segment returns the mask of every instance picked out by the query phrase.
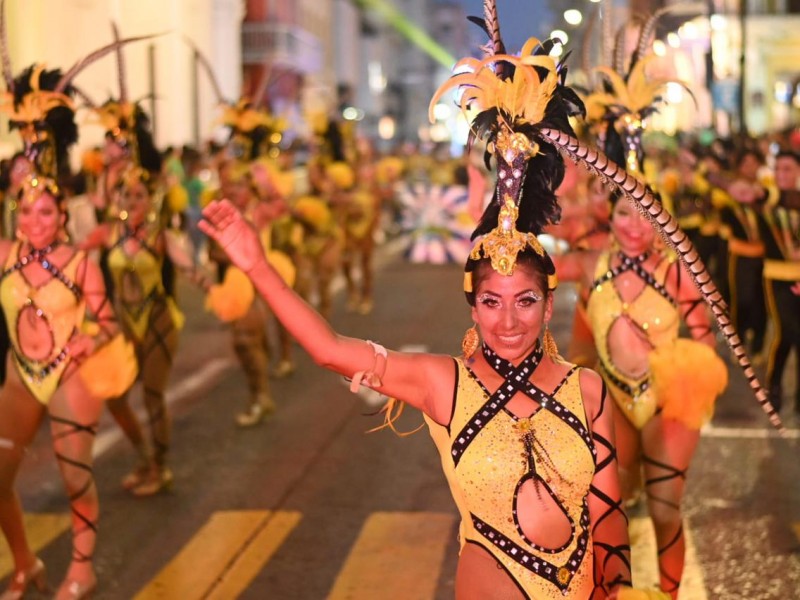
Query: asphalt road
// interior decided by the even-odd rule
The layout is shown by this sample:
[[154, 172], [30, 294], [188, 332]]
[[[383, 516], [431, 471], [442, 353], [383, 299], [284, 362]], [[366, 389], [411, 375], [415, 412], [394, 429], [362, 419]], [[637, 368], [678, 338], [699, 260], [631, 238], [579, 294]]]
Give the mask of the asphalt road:
[[[120, 488], [119, 481], [132, 465], [133, 454], [106, 417], [98, 437], [96, 471], [102, 514], [96, 560], [100, 599], [142, 598], [409, 599], [451, 599], [457, 554], [457, 519], [433, 445], [425, 431], [401, 439], [390, 432], [365, 433], [380, 422], [368, 400], [350, 393], [341, 378], [317, 368], [300, 349], [296, 349], [297, 370], [292, 377], [272, 383], [278, 410], [267, 422], [247, 431], [236, 428], [233, 416], [245, 403], [243, 377], [231, 349], [229, 331], [202, 310], [202, 297], [184, 285], [179, 299], [188, 317], [168, 394], [175, 424], [171, 462], [176, 482], [171, 492], [136, 500]], [[731, 367], [731, 383], [703, 437], [689, 475], [686, 514], [691, 543], [683, 598], [800, 598], [800, 468], [797, 420], [790, 400], [784, 410], [790, 439], [776, 438], [735, 367]], [[388, 347], [458, 354], [461, 336], [470, 323], [458, 266], [411, 265], [385, 248], [376, 281], [375, 310], [368, 316], [347, 313], [339, 296], [332, 321], [339, 332], [381, 342]], [[32, 541], [48, 567], [52, 587], [63, 577], [69, 557], [68, 508], [44, 427], [28, 454], [19, 483]], [[645, 513], [635, 510], [631, 515], [637, 583], [646, 585], [655, 575], [654, 548]], [[566, 344], [573, 298], [568, 286], [558, 292], [555, 336]], [[0, 578], [8, 575], [10, 567], [7, 549], [0, 543]], [[420, 415], [408, 410], [402, 425], [410, 430], [422, 422]]]

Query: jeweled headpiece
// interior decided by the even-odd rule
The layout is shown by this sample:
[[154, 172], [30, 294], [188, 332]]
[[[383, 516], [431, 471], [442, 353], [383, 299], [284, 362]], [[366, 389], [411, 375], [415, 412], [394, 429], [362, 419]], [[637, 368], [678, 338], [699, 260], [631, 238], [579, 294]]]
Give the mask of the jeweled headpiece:
[[[497, 182], [493, 200], [487, 208], [472, 237], [477, 240], [470, 254], [471, 262], [487, 257], [496, 271], [505, 275], [513, 273], [519, 253], [529, 249], [545, 259], [550, 275], [549, 288], [555, 288], [554, 268], [536, 236], [547, 225], [558, 221], [561, 213], [554, 194], [564, 175], [563, 161], [554, 146], [536, 134], [540, 128], [551, 127], [572, 133], [569, 117], [583, 113], [583, 104], [575, 93], [564, 85], [567, 69], [563, 61], [558, 62], [550, 53], [558, 40], [540, 41], [532, 37], [525, 43], [519, 56], [507, 54], [500, 35], [496, 7], [493, 0], [485, 0], [484, 19], [471, 16], [470, 20], [482, 27], [491, 40], [484, 48], [484, 59], [466, 58], [458, 62], [454, 69], [456, 74], [439, 88], [431, 101], [430, 116], [433, 121], [433, 109], [444, 93], [457, 86], [461, 91], [460, 106], [471, 124], [471, 141], [482, 138], [487, 144], [485, 159], [488, 168], [492, 157], [496, 162]], [[472, 291], [470, 273], [474, 264], [468, 263], [464, 291]]]

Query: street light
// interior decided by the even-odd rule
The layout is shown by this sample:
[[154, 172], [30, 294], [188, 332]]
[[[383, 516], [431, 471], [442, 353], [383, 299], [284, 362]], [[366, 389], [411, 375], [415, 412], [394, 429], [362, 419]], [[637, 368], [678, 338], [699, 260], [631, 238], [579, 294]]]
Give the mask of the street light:
[[579, 10], [575, 9], [569, 9], [564, 12], [564, 18], [567, 23], [571, 25], [576, 26], [581, 23], [583, 18], [582, 14]]

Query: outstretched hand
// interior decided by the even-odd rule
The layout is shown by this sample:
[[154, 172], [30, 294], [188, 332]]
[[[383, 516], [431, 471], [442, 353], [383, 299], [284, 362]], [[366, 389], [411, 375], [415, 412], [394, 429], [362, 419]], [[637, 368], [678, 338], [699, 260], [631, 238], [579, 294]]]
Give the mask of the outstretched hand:
[[210, 203], [203, 211], [203, 219], [197, 224], [200, 230], [218, 243], [230, 258], [234, 265], [246, 273], [250, 272], [256, 265], [265, 260], [264, 251], [257, 233], [253, 227], [233, 205], [227, 199]]

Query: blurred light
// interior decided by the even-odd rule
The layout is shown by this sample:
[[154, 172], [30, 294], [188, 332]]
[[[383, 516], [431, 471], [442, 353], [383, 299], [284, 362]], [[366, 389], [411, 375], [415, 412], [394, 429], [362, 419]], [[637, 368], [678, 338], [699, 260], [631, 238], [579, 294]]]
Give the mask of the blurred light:
[[430, 127], [422, 125], [418, 130], [418, 136], [422, 142], [427, 142], [431, 140], [430, 131]]
[[710, 25], [712, 30], [719, 31], [727, 29], [727, 19], [722, 15], [717, 14], [713, 14], [710, 18]]
[[565, 11], [563, 15], [566, 22], [571, 25], [579, 25], [582, 21], [583, 16], [579, 10], [575, 9], [570, 9]]
[[590, 2], [597, 3], [601, 2], [603, 0], [590, 0]]
[[445, 125], [437, 123], [431, 126], [429, 130], [429, 136], [431, 141], [435, 143], [443, 142], [449, 139], [450, 135], [449, 131]]
[[549, 38], [556, 38], [560, 39], [562, 44], [566, 44], [569, 40], [569, 36], [565, 31], [558, 29], [551, 31]]
[[668, 82], [666, 85], [666, 98], [667, 102], [671, 104], [675, 104], [681, 102], [683, 98], [684, 94], [684, 89], [682, 85], [674, 82]]
[[659, 40], [655, 40], [653, 43], [653, 53], [657, 56], [662, 57], [666, 56], [667, 51], [666, 46], [663, 41]]
[[376, 94], [383, 92], [387, 85], [387, 79], [384, 75], [381, 63], [377, 61], [370, 61], [368, 64], [368, 84], [370, 91]]
[[679, 36], [684, 37], [688, 39], [692, 39], [696, 38], [698, 33], [697, 28], [695, 24], [691, 22], [686, 22], [679, 28], [678, 32]]
[[549, 54], [549, 56], [555, 57], [559, 57], [563, 54], [564, 50], [564, 46], [560, 44], [555, 44], [551, 50]]
[[774, 97], [777, 102], [782, 103], [788, 103], [792, 96], [792, 86], [785, 81], [776, 81], [774, 85]]
[[359, 121], [363, 119], [365, 115], [364, 111], [354, 107], [350, 106], [343, 109], [342, 115], [345, 120], [352, 121]]
[[434, 106], [433, 114], [436, 120], [447, 120], [451, 116], [452, 112], [451, 107], [448, 105], [443, 103], [439, 103]]
[[667, 33], [667, 43], [673, 48], [679, 48], [681, 44], [680, 38], [678, 34], [674, 32]]
[[275, 145], [279, 144], [281, 142], [282, 138], [282, 134], [278, 132], [275, 132], [271, 134], [270, 138], [270, 142]]
[[396, 123], [394, 118], [390, 116], [384, 116], [379, 119], [378, 126], [378, 133], [380, 138], [384, 140], [390, 140], [394, 138], [396, 131]]

